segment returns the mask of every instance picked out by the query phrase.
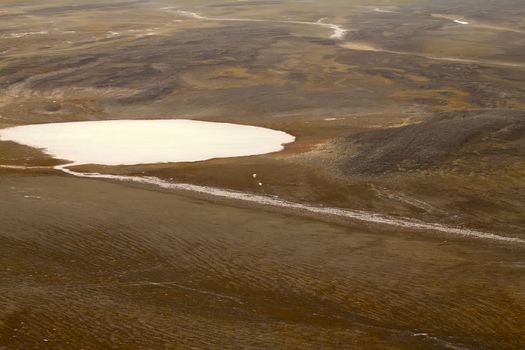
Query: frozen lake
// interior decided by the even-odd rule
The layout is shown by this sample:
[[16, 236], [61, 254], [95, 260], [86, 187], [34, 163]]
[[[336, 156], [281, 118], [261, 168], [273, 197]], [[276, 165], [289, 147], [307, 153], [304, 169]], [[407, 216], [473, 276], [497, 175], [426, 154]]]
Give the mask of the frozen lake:
[[234, 157], [264, 154], [283, 150], [283, 145], [294, 141], [295, 137], [284, 132], [265, 128], [235, 124], [185, 120], [112, 120], [110, 121], [96, 121], [38, 124], [13, 127], [0, 130], [0, 140], [11, 141], [43, 150], [54, 158], [67, 160], [79, 164], [125, 165], [155, 163], [200, 161], [216, 158]]

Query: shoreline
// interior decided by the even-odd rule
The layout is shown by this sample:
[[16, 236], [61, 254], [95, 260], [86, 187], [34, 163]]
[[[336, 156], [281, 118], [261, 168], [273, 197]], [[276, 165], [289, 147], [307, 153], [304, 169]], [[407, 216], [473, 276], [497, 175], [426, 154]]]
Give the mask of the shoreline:
[[[314, 26], [318, 26], [331, 29], [334, 32], [330, 35], [330, 39], [343, 40], [345, 36], [348, 32], [348, 30], [341, 26], [336, 24], [329, 23], [325, 23], [323, 17], [315, 22], [301, 21], [293, 21], [273, 20], [261, 19], [239, 18], [225, 18], [209, 17], [203, 16], [198, 13], [193, 12], [184, 10], [177, 10], [176, 13], [184, 17], [197, 20], [219, 21], [230, 22], [267, 22], [271, 23], [294, 24]], [[172, 8], [162, 8], [169, 11]]]
[[371, 212], [339, 208], [318, 206], [294, 202], [274, 197], [205, 186], [180, 183], [174, 183], [155, 177], [146, 177], [79, 172], [69, 169], [69, 167], [83, 165], [76, 163], [70, 163], [49, 167], [75, 177], [85, 178], [115, 180], [122, 182], [132, 182], [159, 187], [163, 189], [183, 191], [236, 201], [241, 201], [274, 208], [289, 209], [293, 211], [351, 220], [381, 225], [404, 228], [410, 230], [433, 231], [452, 235], [456, 237], [465, 237], [483, 240], [495, 241], [504, 243], [525, 244], [525, 239], [507, 236], [489, 232], [485, 232], [467, 228], [455, 227], [437, 223], [428, 223], [409, 218], [398, 218]]

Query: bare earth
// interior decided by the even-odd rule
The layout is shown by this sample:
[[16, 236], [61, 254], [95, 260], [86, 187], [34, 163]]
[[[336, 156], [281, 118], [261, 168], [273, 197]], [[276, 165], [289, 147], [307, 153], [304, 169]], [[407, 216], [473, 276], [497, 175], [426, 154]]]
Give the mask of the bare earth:
[[[191, 119], [255, 125], [285, 131], [298, 138], [283, 151], [272, 154], [189, 163], [118, 166], [84, 165], [73, 170], [143, 177], [237, 191], [322, 208], [337, 208], [494, 234], [517, 241], [525, 241], [525, 50], [525, 10], [521, 0], [401, 0], [370, 2], [357, 0], [285, 1], [150, 0], [146, 1], [88, 0], [7, 0], [0, 2], [0, 128], [38, 123], [118, 119]], [[16, 143], [0, 141], [0, 349], [522, 349], [525, 342], [525, 244], [472, 238], [424, 229], [414, 230], [128, 182], [74, 177], [52, 167], [68, 162]]]
[[367, 227], [339, 225], [252, 208], [243, 208], [121, 184], [46, 175], [36, 176], [5, 176], [0, 184], [2, 233], [1, 241], [2, 285], [2, 340], [10, 349], [47, 348], [218, 348], [301, 348], [308, 346], [315, 348], [370, 348], [439, 349], [449, 346], [511, 348], [523, 343], [524, 270], [521, 250], [510, 247], [442, 239], [417, 233]]

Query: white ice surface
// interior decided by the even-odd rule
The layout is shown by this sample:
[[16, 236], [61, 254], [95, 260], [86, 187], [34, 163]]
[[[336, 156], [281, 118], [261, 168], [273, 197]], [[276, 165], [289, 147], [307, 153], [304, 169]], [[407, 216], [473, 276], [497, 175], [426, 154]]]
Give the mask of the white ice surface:
[[283, 145], [295, 141], [294, 137], [284, 132], [258, 127], [234, 124], [186, 120], [114, 120], [110, 121], [93, 121], [27, 125], [14, 127], [0, 130], [0, 140], [15, 142], [43, 150], [54, 158], [67, 160], [79, 164], [124, 165], [175, 162], [189, 162], [220, 158], [264, 154], [282, 150]]

